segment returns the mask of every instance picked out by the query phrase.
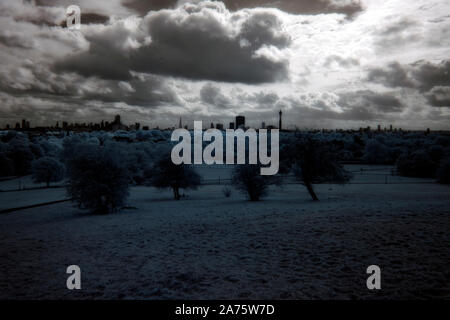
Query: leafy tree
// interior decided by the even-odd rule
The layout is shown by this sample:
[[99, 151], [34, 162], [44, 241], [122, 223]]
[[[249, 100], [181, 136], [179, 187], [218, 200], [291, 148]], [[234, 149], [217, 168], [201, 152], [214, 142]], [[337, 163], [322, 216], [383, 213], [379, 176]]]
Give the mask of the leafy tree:
[[265, 176], [261, 175], [260, 170], [261, 166], [253, 164], [247, 164], [243, 165], [236, 165], [233, 170], [232, 177], [232, 183], [237, 189], [242, 191], [246, 193], [250, 201], [258, 201], [264, 197], [268, 195], [268, 188], [270, 184], [279, 184], [279, 178], [272, 176]]
[[164, 153], [164, 155], [157, 160], [152, 167], [145, 170], [145, 179], [153, 186], [159, 188], [171, 188], [173, 191], [175, 201], [180, 199], [180, 189], [195, 189], [201, 184], [201, 178], [192, 167], [184, 164], [179, 165], [175, 165], [170, 158], [170, 153]]
[[418, 150], [410, 154], [404, 154], [399, 157], [396, 164], [397, 171], [399, 175], [411, 177], [427, 178], [431, 178], [435, 177], [437, 165], [431, 158], [425, 150]]
[[0, 152], [0, 176], [5, 177], [14, 175], [14, 165], [11, 159], [8, 158], [5, 154]]
[[43, 157], [39, 159], [32, 162], [32, 176], [33, 180], [37, 183], [45, 182], [47, 187], [49, 187], [51, 182], [56, 182], [61, 181], [64, 177], [64, 173], [65, 169], [64, 165], [54, 158], [50, 157]]
[[432, 146], [428, 148], [428, 153], [432, 161], [434, 161], [438, 163], [443, 157], [445, 154], [445, 148], [440, 145], [432, 145]]
[[330, 152], [330, 146], [323, 142], [313, 139], [309, 136], [299, 136], [293, 141], [285, 146], [281, 151], [281, 159], [283, 159], [280, 170], [283, 174], [292, 171], [298, 180], [302, 181], [314, 201], [319, 201], [312, 184], [316, 183], [334, 182], [341, 183], [345, 183], [350, 180], [351, 174], [344, 169], [337, 161], [335, 156]]
[[374, 139], [372, 139], [367, 142], [365, 149], [365, 152], [363, 157], [366, 162], [372, 164], [385, 164], [392, 163], [392, 161], [389, 148], [384, 144], [381, 142]]
[[67, 159], [67, 165], [68, 181], [67, 192], [69, 196], [73, 198], [80, 208], [88, 209], [95, 213], [99, 213], [104, 214], [112, 212], [124, 205], [129, 194], [129, 176], [124, 162], [117, 149], [113, 146], [106, 147], [87, 143], [79, 143], [74, 148], [74, 152], [71, 157]]
[[437, 180], [439, 183], [446, 184], [450, 184], [450, 158], [445, 158], [447, 159], [442, 160], [439, 167], [437, 171]]
[[11, 159], [14, 165], [14, 169], [15, 175], [25, 175], [30, 173], [31, 167], [31, 163], [34, 159], [34, 155], [30, 149], [30, 144], [27, 138], [21, 136], [17, 136], [8, 142], [8, 150], [6, 156]]

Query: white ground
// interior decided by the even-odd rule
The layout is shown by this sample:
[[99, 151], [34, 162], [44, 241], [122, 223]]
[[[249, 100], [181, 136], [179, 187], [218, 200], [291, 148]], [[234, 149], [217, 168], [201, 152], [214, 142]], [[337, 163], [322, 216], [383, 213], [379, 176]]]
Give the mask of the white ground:
[[[234, 190], [230, 199], [222, 195], [222, 186], [207, 186], [191, 192], [186, 200], [173, 201], [171, 192], [142, 187], [132, 187], [129, 208], [108, 216], [90, 215], [75, 208], [69, 202], [0, 215], [0, 299], [47, 298], [82, 299], [88, 298], [163, 299], [167, 298], [212, 299], [247, 298], [251, 299], [384, 298], [450, 298], [450, 186], [430, 184], [353, 184], [345, 186], [327, 185], [316, 186], [321, 202], [313, 203], [301, 185], [291, 185], [273, 189], [266, 200], [256, 203], [248, 202], [242, 194]], [[82, 272], [82, 291], [66, 290], [66, 267], [72, 264], [80, 265]], [[382, 289], [376, 293], [366, 288], [366, 268], [373, 264], [380, 265], [382, 272]], [[9, 199], [27, 198], [30, 191], [0, 194], [1, 207]], [[58, 198], [63, 189], [44, 190], [49, 198]]]

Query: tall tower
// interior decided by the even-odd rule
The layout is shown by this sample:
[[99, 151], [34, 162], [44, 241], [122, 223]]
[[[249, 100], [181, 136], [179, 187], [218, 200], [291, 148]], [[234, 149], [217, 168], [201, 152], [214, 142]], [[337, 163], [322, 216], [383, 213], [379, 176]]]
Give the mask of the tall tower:
[[282, 128], [282, 112], [280, 109], [279, 114], [279, 129], [281, 132]]
[[235, 129], [239, 129], [241, 127], [245, 127], [245, 117], [243, 116], [237, 116], [236, 118], [235, 125]]
[[181, 130], [182, 126], [182, 119], [180, 116], [178, 128], [180, 128]]

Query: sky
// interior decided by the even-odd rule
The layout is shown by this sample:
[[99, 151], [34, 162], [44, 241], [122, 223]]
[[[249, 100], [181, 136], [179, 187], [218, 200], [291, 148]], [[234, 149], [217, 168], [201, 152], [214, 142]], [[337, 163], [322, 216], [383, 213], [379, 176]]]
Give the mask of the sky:
[[[450, 130], [450, 2], [446, 0], [277, 0], [227, 0], [221, 1], [143, 0], [0, 0], [0, 126], [13, 125], [24, 117], [33, 125], [53, 125], [57, 122], [96, 122], [113, 119], [115, 114], [120, 114], [124, 122], [163, 128], [177, 126], [180, 119], [191, 128], [194, 121], [203, 121], [205, 128], [212, 122], [228, 125], [236, 115], [244, 115], [249, 126], [259, 127], [262, 123], [277, 125], [278, 113], [282, 109], [284, 128], [340, 128], [347, 129], [379, 125], [415, 129]], [[81, 28], [73, 31], [66, 27], [66, 8], [77, 4], [81, 10]]]

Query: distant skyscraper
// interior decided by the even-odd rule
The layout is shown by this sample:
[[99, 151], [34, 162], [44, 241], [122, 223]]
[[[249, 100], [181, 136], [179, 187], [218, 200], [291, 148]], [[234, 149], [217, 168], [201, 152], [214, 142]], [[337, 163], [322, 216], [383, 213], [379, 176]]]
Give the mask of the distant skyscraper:
[[243, 127], [245, 127], [245, 117], [243, 116], [236, 116], [235, 127], [237, 129], [238, 129], [242, 126]]
[[181, 129], [183, 128], [182, 123], [182, 119], [180, 116], [178, 128]]
[[282, 112], [280, 109], [279, 114], [279, 129], [281, 132], [282, 128]]
[[261, 127], [263, 129], [267, 128], [266, 127], [266, 126], [265, 122], [262, 122]]
[[235, 125], [234, 122], [230, 122], [229, 125], [229, 129], [234, 130], [235, 129]]
[[116, 115], [114, 120], [114, 124], [121, 124], [121, 119], [120, 115]]

